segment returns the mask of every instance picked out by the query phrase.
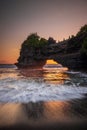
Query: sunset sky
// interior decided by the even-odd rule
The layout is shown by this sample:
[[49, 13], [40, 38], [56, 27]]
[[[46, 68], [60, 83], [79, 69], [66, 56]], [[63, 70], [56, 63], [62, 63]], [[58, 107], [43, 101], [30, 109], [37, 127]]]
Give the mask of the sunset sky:
[[71, 35], [75, 35], [77, 33], [81, 26], [82, 26], [85, 24], [87, 24], [87, 0], [0, 0], [0, 63], [15, 63], [19, 55], [21, 44], [27, 37], [30, 33], [32, 33], [37, 32], [41, 37], [48, 38], [49, 36], [53, 37], [56, 41], [61, 40], [64, 38], [68, 38], [70, 34]]

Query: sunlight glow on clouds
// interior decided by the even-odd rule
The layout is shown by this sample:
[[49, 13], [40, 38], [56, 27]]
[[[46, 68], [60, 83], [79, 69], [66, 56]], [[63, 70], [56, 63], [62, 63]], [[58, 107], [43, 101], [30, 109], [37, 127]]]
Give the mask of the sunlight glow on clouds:
[[37, 32], [40, 36], [45, 38], [48, 39], [49, 37], [50, 36], [54, 38], [56, 40], [63, 40], [63, 38], [67, 38], [66, 39], [70, 36], [68, 35], [76, 35], [76, 34], [80, 28], [82, 26], [87, 23], [87, 1], [85, 0], [72, 0], [74, 1], [66, 0], [41, 0], [0, 0], [0, 18], [1, 16], [0, 25], [0, 64], [3, 60], [4, 61], [8, 63], [15, 63], [19, 55], [19, 50], [23, 41], [25, 40], [30, 33]]

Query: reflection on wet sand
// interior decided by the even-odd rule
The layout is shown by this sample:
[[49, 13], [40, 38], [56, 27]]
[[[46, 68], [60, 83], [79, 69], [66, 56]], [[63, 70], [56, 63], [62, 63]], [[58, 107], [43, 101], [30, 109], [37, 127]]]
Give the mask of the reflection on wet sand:
[[69, 77], [67, 73], [66, 72], [65, 74], [66, 70], [62, 70], [62, 68], [58, 70], [59, 69], [53, 69], [55, 70], [51, 69], [53, 70], [45, 69], [31, 69], [27, 68], [29, 69], [21, 69], [20, 71], [20, 75], [25, 76], [23, 77], [28, 77], [28, 78], [36, 80], [34, 79], [40, 79], [44, 81], [45, 82], [53, 84], [64, 84], [64, 81], [67, 79], [69, 79]]
[[66, 79], [70, 79], [69, 78], [68, 74], [64, 73], [69, 69], [67, 68], [62, 66], [56, 62], [52, 60], [47, 60], [45, 66], [44, 64], [43, 68], [38, 68], [40, 67], [36, 68], [32, 68], [30, 67], [29, 69], [29, 67], [26, 69], [20, 69], [20, 72], [19, 70], [21, 76], [27, 77], [33, 79], [39, 79], [39, 78], [43, 80], [45, 82], [53, 84], [64, 84], [64, 82]]
[[21, 104], [17, 104], [8, 103], [4, 104], [0, 104], [0, 124], [1, 128], [3, 126], [10, 126], [19, 124], [21, 121], [21, 123], [24, 122], [25, 123], [26, 122], [26, 118], [25, 114], [24, 114], [22, 109]]
[[41, 119], [42, 117], [43, 119], [44, 109], [44, 103], [43, 102], [39, 102], [35, 103], [31, 102], [27, 104], [22, 104], [22, 109], [24, 106], [24, 109], [28, 118], [32, 120], [37, 120], [37, 121]]
[[42, 77], [43, 77], [43, 70], [41, 69], [34, 68], [36, 69], [27, 68], [29, 69], [20, 69], [19, 71], [21, 76], [22, 75], [25, 77], [27, 77], [35, 79]]
[[[56, 102], [58, 101], [52, 102], [54, 101], [48, 102], [39, 102], [35, 103], [31, 102], [26, 104], [10, 104], [12, 103], [6, 104], [0, 104], [0, 124], [1, 128], [13, 128], [17, 126], [17, 127], [21, 126], [28, 128], [34, 129], [39, 128], [43, 128], [45, 129], [49, 127], [50, 129], [59, 128], [65, 129], [65, 128], [69, 127], [74, 129], [75, 128], [83, 128], [85, 125], [85, 128], [87, 128], [87, 124], [86, 126], [87, 120], [87, 108], [86, 110], [87, 104], [87, 100], [85, 99], [81, 100], [80, 100], [68, 102]], [[81, 106], [84, 104], [84, 107]], [[80, 112], [79, 110], [80, 107]]]
[[[86, 129], [87, 130], [87, 99], [87, 95], [83, 95], [86, 97], [83, 99], [77, 99], [79, 100], [74, 99], [70, 101], [51, 101], [45, 102], [41, 101], [39, 102], [19, 103], [0, 103], [0, 129], [6, 130], [8, 129], [12, 130], [13, 129], [17, 130], [18, 129], [23, 130], [21, 129], [27, 130], [31, 130], [35, 129], [42, 130], [66, 130], [84, 130]], [[14, 76], [13, 74], [8, 75], [13, 78], [15, 77], [20, 79], [23, 78], [28, 80], [26, 81], [29, 81], [28, 79], [34, 79], [34, 81], [38, 82], [45, 81], [41, 83], [58, 84], [64, 84], [65, 81], [69, 80], [69, 76], [64, 69], [65, 68], [49, 69], [38, 69], [40, 68], [34, 69], [29, 68], [27, 69], [23, 69], [17, 70], [17, 73], [15, 73], [16, 69], [14, 72]], [[18, 91], [21, 93], [21, 84], [26, 82], [20, 82], [19, 88], [20, 88]], [[64, 91], [62, 88], [60, 92], [59, 90], [58, 92], [61, 97], [62, 95], [61, 91]], [[63, 96], [68, 96], [69, 93], [64, 93]], [[23, 88], [26, 87], [28, 84], [28, 82], [26, 84], [24, 84]], [[28, 92], [32, 90], [31, 89], [27, 89], [26, 91], [29, 94]], [[13, 81], [12, 79], [10, 87], [12, 85], [14, 80]], [[41, 89], [39, 93], [43, 92], [43, 89]], [[15, 88], [16, 84], [12, 87]], [[5, 72], [6, 73], [5, 78], [7, 75], [7, 73]], [[48, 91], [45, 92], [48, 94]], [[48, 84], [49, 90], [50, 88]], [[24, 88], [23, 91], [24, 92], [25, 90]], [[35, 98], [36, 98], [35, 94], [34, 97]], [[36, 87], [39, 87], [39, 83], [38, 86]], [[72, 91], [72, 89], [69, 90]], [[2, 95], [4, 95], [3, 92]], [[5, 84], [6, 85], [7, 81]], [[73, 93], [74, 94], [75, 90]], [[26, 97], [25, 93], [24, 94]], [[22, 100], [23, 102], [23, 97]]]
[[68, 75], [65, 73], [61, 71], [56, 71], [58, 70], [52, 71], [53, 70], [47, 71], [45, 70], [44, 74], [43, 75], [45, 82], [53, 84], [64, 84], [64, 81], [67, 79], [69, 79]]

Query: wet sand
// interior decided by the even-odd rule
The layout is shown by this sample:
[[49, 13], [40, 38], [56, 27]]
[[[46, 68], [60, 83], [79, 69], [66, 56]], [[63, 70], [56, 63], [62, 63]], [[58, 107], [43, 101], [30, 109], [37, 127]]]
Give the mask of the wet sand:
[[[27, 70], [23, 69], [22, 70], [11, 70], [9, 71], [3, 70], [4, 72], [2, 76], [1, 83], [1, 94], [2, 98], [5, 98], [4, 102], [0, 99], [1, 100], [0, 105], [0, 130], [28, 130], [87, 130], [87, 95], [85, 91], [85, 89], [87, 85], [87, 78], [83, 75], [74, 74], [75, 72], [64, 73], [61, 71], [56, 72], [56, 70], [54, 71], [36, 70], [25, 69]], [[52, 89], [52, 94], [51, 92], [51, 97], [54, 97], [53, 93], [55, 93], [56, 84], [60, 84], [60, 89], [58, 89], [57, 97], [59, 93], [59, 97], [64, 97], [64, 98], [63, 100], [55, 98], [55, 101], [53, 100], [48, 101], [46, 96], [46, 101], [42, 100], [43, 101], [38, 101], [37, 99], [37, 95], [35, 95], [35, 93], [34, 89], [38, 90], [38, 95], [43, 92], [45, 92], [45, 96], [49, 94], [50, 89]], [[33, 90], [34, 92], [34, 99], [36, 100], [30, 100], [25, 103], [23, 103], [23, 99], [25, 99], [26, 95], [22, 96], [22, 88], [24, 93], [26, 85], [27, 86], [28, 86], [27, 94], [29, 94], [29, 92]], [[18, 95], [21, 94], [19, 97], [21, 97], [21, 101], [17, 103], [17, 100], [9, 100], [9, 96], [11, 97], [16, 96], [16, 95], [18, 91]], [[44, 87], [44, 89], [41, 85], [45, 82], [45, 83], [54, 84], [52, 85], [54, 86], [50, 87], [49, 91]], [[36, 86], [37, 84], [33, 84], [31, 83], [29, 87], [29, 79], [33, 79], [37, 81], [38, 86], [33, 89], [34, 85]], [[78, 91], [72, 91], [74, 86], [72, 86], [71, 82], [71, 80], [68, 78], [72, 79], [74, 85], [79, 84], [80, 82], [81, 86], [76, 86]], [[72, 87], [67, 90], [66, 85], [64, 85], [65, 81], [70, 81], [70, 82], [66, 83]], [[71, 98], [65, 98], [67, 96], [71, 97], [73, 95], [77, 95], [72, 101]], [[23, 82], [19, 82], [19, 84], [17, 84], [16, 78], [20, 81], [24, 80]], [[9, 91], [16, 92], [10, 95], [8, 92], [11, 92]], [[39, 99], [43, 98], [43, 94], [41, 94]], [[6, 87], [5, 91], [3, 93], [3, 88], [4, 88]], [[7, 95], [4, 95], [8, 93], [8, 97], [4, 97]], [[39, 78], [42, 78], [41, 83], [39, 79]], [[16, 84], [19, 87], [15, 88]], [[63, 90], [61, 86], [61, 85], [63, 85]], [[79, 94], [83, 95], [79, 97]], [[32, 95], [31, 94], [29, 98], [31, 98]], [[78, 89], [81, 87], [81, 90]], [[6, 79], [2, 81], [2, 79]], [[67, 99], [67, 101], [64, 100]], [[7, 78], [8, 75], [8, 80]], [[81, 76], [80, 78], [78, 77]], [[10, 88], [13, 87], [12, 89]]]
[[0, 104], [0, 130], [2, 129], [5, 130], [18, 130], [16, 129], [25, 130], [62, 130], [87, 130], [87, 101], [85, 97], [84, 99], [74, 100], [66, 102], [57, 101], [43, 102], [39, 102], [35, 103], [31, 102], [27, 103], [12, 103]]

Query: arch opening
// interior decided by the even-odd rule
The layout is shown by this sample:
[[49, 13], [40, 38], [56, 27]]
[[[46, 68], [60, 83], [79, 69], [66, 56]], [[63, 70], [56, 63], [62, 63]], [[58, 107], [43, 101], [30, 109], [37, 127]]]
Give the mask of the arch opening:
[[47, 61], [46, 59], [46, 64], [56, 64], [54, 65], [58, 64], [60, 63], [58, 63], [52, 59], [48, 59]]

